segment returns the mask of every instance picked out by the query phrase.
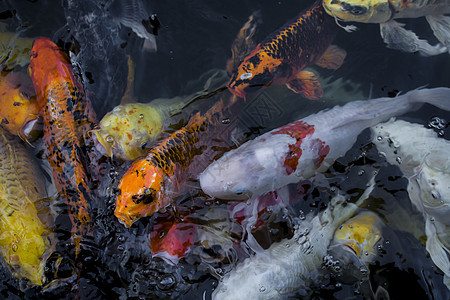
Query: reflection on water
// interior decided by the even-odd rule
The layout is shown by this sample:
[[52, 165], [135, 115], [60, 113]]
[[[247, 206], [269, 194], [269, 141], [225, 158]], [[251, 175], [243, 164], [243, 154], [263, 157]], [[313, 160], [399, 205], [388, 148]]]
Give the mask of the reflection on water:
[[[118, 182], [132, 162], [117, 157], [101, 157], [102, 177], [89, 204], [93, 227], [92, 235], [82, 239], [83, 250], [76, 260], [70, 243], [71, 221], [67, 216], [65, 199], [57, 196], [52, 187], [41, 138], [26, 145], [35, 155], [46, 175], [48, 199], [42, 202], [50, 208], [53, 224], [44, 272], [47, 282], [41, 287], [12, 276], [10, 267], [2, 260], [0, 267], [0, 294], [5, 298], [58, 298], [104, 299], [173, 298], [190, 299], [203, 297], [209, 299], [221, 278], [254, 252], [261, 254], [273, 244], [291, 238], [295, 233], [295, 224], [326, 209], [334, 196], [340, 193], [354, 202], [361, 196], [371, 178], [376, 174], [374, 189], [361, 208], [375, 213], [381, 220], [381, 238], [375, 245], [374, 255], [363, 269], [331, 270], [318, 263], [317, 271], [323, 275], [319, 280], [310, 282], [309, 298], [324, 299], [363, 298], [375, 295], [380, 298], [387, 293], [391, 299], [409, 298], [448, 299], [450, 293], [443, 281], [443, 273], [434, 265], [425, 248], [426, 236], [424, 219], [412, 204], [408, 192], [408, 181], [397, 165], [388, 163], [371, 141], [370, 130], [365, 130], [345, 156], [340, 158], [314, 183], [305, 181], [287, 186], [282, 193], [261, 197], [258, 203], [221, 201], [205, 195], [201, 190], [196, 176], [214, 159], [245, 141], [270, 130], [324, 109], [356, 100], [390, 96], [422, 86], [449, 86], [448, 70], [450, 62], [446, 54], [430, 57], [387, 49], [379, 36], [379, 26], [360, 23], [356, 32], [339, 31], [334, 43], [348, 52], [344, 64], [336, 71], [312, 67], [318, 75], [324, 91], [322, 100], [307, 100], [283, 86], [270, 87], [248, 97], [233, 113], [228, 112], [221, 120], [217, 136], [207, 147], [215, 148], [211, 157], [197, 156], [171, 205], [150, 217], [141, 218], [128, 229], [114, 217]], [[128, 83], [132, 83], [131, 101], [152, 104], [160, 110], [162, 131], [156, 141], [135, 142], [141, 153], [182, 127], [197, 112], [203, 113], [220, 100], [229, 101], [231, 94], [223, 89], [228, 79], [225, 71], [233, 40], [250, 15], [258, 10], [259, 20], [254, 38], [257, 42], [311, 4], [307, 1], [257, 1], [253, 0], [217, 2], [195, 0], [170, 2], [144, 1], [147, 14], [156, 13], [161, 26], [156, 37], [157, 53], [144, 48], [145, 41], [130, 28], [110, 18], [108, 8], [112, 1], [53, 1], [1, 1], [0, 16], [4, 29], [19, 35], [14, 43], [0, 35], [1, 51], [22, 50], [9, 54], [9, 60], [3, 61], [6, 73], [11, 70], [25, 74], [29, 57], [29, 38], [48, 37], [71, 54], [75, 68], [83, 80], [87, 95], [93, 103], [99, 119], [120, 103]], [[426, 126], [435, 117], [450, 121], [450, 113], [426, 104], [421, 110], [407, 114], [400, 119]], [[435, 41], [430, 29], [422, 19], [409, 19], [404, 22], [419, 35]], [[135, 63], [134, 77], [128, 74], [128, 57]], [[81, 15], [90, 16], [92, 22], [82, 23], [73, 22]], [[447, 128], [438, 128], [444, 140], [450, 137]], [[73, 8], [82, 3], [89, 3], [96, 9]], [[118, 139], [111, 130], [104, 138], [108, 149], [108, 135]], [[287, 296], [300, 297], [302, 292], [295, 291]], [[140, 132], [138, 137], [154, 135]], [[119, 141], [127, 142], [122, 134]], [[334, 266], [332, 258], [327, 266]]]

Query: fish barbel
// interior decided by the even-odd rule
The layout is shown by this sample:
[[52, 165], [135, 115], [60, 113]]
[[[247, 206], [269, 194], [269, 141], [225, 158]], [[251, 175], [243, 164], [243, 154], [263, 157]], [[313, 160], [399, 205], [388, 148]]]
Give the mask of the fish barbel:
[[306, 97], [312, 99], [322, 98], [323, 91], [316, 75], [312, 72], [303, 69], [314, 64], [333, 69], [339, 68], [342, 64], [346, 55], [345, 51], [330, 45], [337, 32], [338, 28], [333, 19], [326, 14], [320, 1], [317, 1], [309, 8], [301, 12], [299, 16], [268, 36], [249, 53], [233, 73], [227, 86], [232, 93], [239, 97], [245, 97], [248, 93], [252, 93], [271, 85], [281, 85], [285, 84], [296, 93], [301, 93]]
[[207, 167], [199, 176], [201, 187], [206, 194], [218, 198], [232, 200], [248, 199], [254, 195], [261, 195], [279, 188], [287, 184], [314, 177], [316, 173], [325, 171], [338, 158], [342, 156], [352, 147], [358, 136], [364, 129], [395, 116], [400, 115], [420, 107], [421, 103], [429, 103], [446, 110], [450, 110], [450, 88], [435, 88], [415, 90], [393, 98], [381, 98], [369, 100], [355, 101], [314, 114], [271, 131], [243, 144], [238, 148], [230, 151]]
[[[95, 121], [95, 114], [89, 102], [84, 96], [84, 90], [79, 80], [74, 73], [68, 57], [50, 40], [46, 38], [39, 38], [34, 42], [31, 54], [31, 59], [29, 70], [36, 92], [38, 101], [42, 101], [44, 108], [42, 115], [44, 120], [44, 139], [45, 153], [50, 165], [57, 190], [64, 198], [68, 206], [69, 213], [72, 223], [72, 240], [74, 241], [77, 253], [80, 248], [81, 237], [87, 233], [91, 222], [88, 211], [89, 205], [88, 201], [92, 192], [89, 184], [88, 173], [83, 164], [84, 156], [82, 149], [85, 144], [85, 138], [90, 130], [94, 129]], [[90, 166], [94, 169], [95, 162], [91, 162]]]
[[16, 276], [27, 278], [36, 285], [42, 285], [44, 277], [45, 255], [50, 246], [46, 236], [48, 230], [39, 218], [35, 203], [46, 196], [44, 189], [45, 185], [42, 181], [43, 176], [35, 163], [23, 145], [14, 137], [0, 127], [0, 252], [5, 260], [11, 267], [12, 271]]

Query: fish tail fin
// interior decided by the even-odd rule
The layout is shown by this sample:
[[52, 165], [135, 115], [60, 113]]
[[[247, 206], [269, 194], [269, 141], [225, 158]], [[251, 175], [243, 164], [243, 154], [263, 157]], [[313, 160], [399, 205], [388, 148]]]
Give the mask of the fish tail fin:
[[109, 10], [115, 21], [123, 25], [132, 29], [136, 34], [138, 36], [145, 39], [144, 46], [143, 45], [144, 50], [152, 51], [156, 51], [157, 48], [155, 36], [160, 26], [159, 22], [155, 15], [150, 16], [147, 12], [142, 0], [129, 0], [127, 1], [113, 1], [109, 8]]
[[440, 87], [439, 88], [423, 89], [417, 89], [407, 93], [406, 95], [411, 103], [427, 103], [447, 111], [450, 111], [450, 88]]

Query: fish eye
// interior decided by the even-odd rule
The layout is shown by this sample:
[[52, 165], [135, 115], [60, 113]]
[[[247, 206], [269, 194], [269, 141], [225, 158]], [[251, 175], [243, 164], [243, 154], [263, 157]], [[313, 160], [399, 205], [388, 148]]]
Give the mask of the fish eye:
[[357, 6], [359, 5], [354, 6], [344, 2], [342, 2], [341, 5], [342, 10], [349, 12], [354, 15], [361, 15], [366, 13], [368, 9], [362, 6]]

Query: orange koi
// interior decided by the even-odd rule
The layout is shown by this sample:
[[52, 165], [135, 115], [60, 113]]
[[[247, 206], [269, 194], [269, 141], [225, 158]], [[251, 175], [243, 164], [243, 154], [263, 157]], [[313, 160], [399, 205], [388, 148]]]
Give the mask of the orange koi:
[[0, 103], [1, 107], [0, 114], [0, 124], [10, 132], [15, 135], [24, 136], [28, 135], [24, 131], [25, 127], [29, 122], [38, 119], [40, 108], [36, 99], [33, 84], [28, 76], [19, 72], [1, 72], [0, 77]]
[[50, 40], [46, 38], [40, 38], [34, 41], [30, 59], [29, 72], [37, 94], [37, 100], [45, 103], [43, 112], [45, 153], [49, 161], [57, 190], [66, 200], [70, 218], [72, 222], [72, 239], [75, 245], [77, 255], [80, 249], [80, 243], [82, 236], [89, 232], [90, 218], [88, 211], [88, 200], [91, 194], [87, 172], [83, 165], [84, 158], [81, 149], [84, 145], [84, 138], [88, 132], [94, 128], [95, 120], [95, 115], [89, 101], [85, 98], [83, 87], [80, 81], [75, 75], [68, 57]]
[[322, 98], [323, 92], [318, 77], [312, 72], [303, 69], [314, 64], [335, 70], [341, 66], [346, 55], [345, 51], [335, 46], [330, 46], [337, 32], [338, 28], [333, 18], [327, 15], [322, 5], [322, 1], [318, 1], [309, 8], [303, 11], [299, 16], [265, 38], [243, 61], [232, 75], [227, 86], [232, 93], [239, 97], [244, 98], [248, 93], [252, 93], [271, 85], [285, 85], [296, 93], [302, 93], [306, 98], [313, 99]]
[[[150, 216], [172, 203], [174, 196], [181, 191], [179, 183], [186, 181], [191, 174], [192, 168], [198, 168], [198, 162], [194, 161], [200, 156], [211, 158], [220, 151], [224, 152], [230, 148], [223, 144], [213, 148], [210, 143], [226, 141], [226, 137], [222, 140], [216, 136], [224, 136], [223, 112], [224, 106], [222, 100], [217, 103], [204, 115], [196, 114], [191, 118], [186, 126], [172, 134], [166, 139], [150, 150], [147, 156], [135, 160], [121, 179], [118, 185], [118, 196], [116, 201], [115, 216], [128, 227], [139, 218]], [[216, 137], [216, 141], [211, 141], [212, 137]]]

